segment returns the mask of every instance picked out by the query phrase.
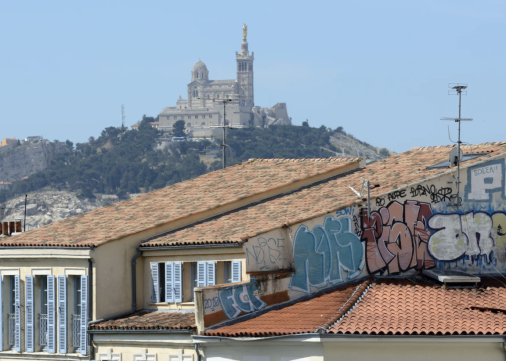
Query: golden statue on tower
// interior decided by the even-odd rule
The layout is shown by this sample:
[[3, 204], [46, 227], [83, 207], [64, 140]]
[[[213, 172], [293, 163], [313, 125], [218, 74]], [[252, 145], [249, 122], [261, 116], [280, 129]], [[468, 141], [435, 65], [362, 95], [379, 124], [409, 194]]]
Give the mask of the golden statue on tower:
[[246, 40], [247, 36], [247, 28], [246, 24], [243, 24], [243, 40]]

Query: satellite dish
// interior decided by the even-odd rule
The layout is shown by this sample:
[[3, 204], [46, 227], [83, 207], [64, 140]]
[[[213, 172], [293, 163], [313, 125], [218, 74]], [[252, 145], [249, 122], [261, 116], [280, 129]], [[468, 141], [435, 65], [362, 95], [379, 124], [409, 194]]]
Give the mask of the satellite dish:
[[452, 165], [456, 165], [462, 161], [463, 157], [463, 152], [460, 148], [460, 154], [458, 148], [453, 148], [455, 149], [452, 149], [449, 155], [449, 161]]

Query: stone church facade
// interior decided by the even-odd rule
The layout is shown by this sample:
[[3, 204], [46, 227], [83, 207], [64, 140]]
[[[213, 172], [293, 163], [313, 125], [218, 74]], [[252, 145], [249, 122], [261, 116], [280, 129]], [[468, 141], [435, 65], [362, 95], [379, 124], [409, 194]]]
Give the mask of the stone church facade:
[[[247, 38], [247, 30], [246, 25], [243, 29], [243, 39], [240, 52], [236, 52], [236, 79], [226, 80], [210, 80], [208, 68], [200, 59], [194, 66], [191, 72], [191, 81], [187, 87], [187, 99], [178, 98], [175, 107], [165, 107], [159, 115], [159, 130], [171, 132], [173, 125], [177, 120], [185, 120], [187, 130], [193, 137], [203, 137], [221, 133], [221, 129], [213, 128], [224, 124], [236, 127], [246, 127], [252, 125], [259, 127], [265, 127], [272, 124], [284, 125], [291, 124], [291, 120], [288, 116], [285, 103], [279, 103], [271, 108], [262, 108], [254, 104], [254, 53], [249, 53]], [[225, 110], [223, 103], [220, 99], [231, 99], [226, 101]]]

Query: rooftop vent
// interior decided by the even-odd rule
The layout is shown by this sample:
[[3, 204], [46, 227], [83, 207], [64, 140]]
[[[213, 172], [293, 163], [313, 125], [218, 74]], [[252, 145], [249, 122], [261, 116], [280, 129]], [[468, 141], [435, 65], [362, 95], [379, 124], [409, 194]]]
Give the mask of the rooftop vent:
[[446, 285], [451, 286], [471, 286], [476, 284], [481, 281], [480, 277], [474, 276], [461, 271], [449, 270], [445, 270], [431, 269], [429, 270], [423, 270], [422, 274], [428, 277], [436, 280]]

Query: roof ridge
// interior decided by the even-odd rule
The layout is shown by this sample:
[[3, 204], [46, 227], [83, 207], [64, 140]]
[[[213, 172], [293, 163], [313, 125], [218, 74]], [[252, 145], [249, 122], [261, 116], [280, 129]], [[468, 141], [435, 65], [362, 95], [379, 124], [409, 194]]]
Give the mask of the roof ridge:
[[339, 320], [350, 312], [354, 309], [356, 304], [360, 301], [374, 281], [374, 277], [368, 277], [362, 284], [358, 285], [356, 289], [349, 298], [337, 312], [325, 323], [318, 328], [314, 333], [318, 333], [322, 331], [326, 333], [329, 329], [335, 325]]
[[[436, 146], [412, 147], [411, 150], [422, 151], [437, 149], [448, 148], [452, 148], [457, 146], [455, 145], [438, 145]], [[469, 148], [476, 147], [506, 144], [506, 141], [499, 141], [497, 142], [489, 142], [474, 144], [462, 144], [461, 147]]]
[[325, 161], [333, 161], [342, 162], [362, 160], [362, 157], [327, 157], [325, 158], [251, 158], [238, 164], [248, 163], [253, 162], [305, 162], [310, 161], [308, 162]]

